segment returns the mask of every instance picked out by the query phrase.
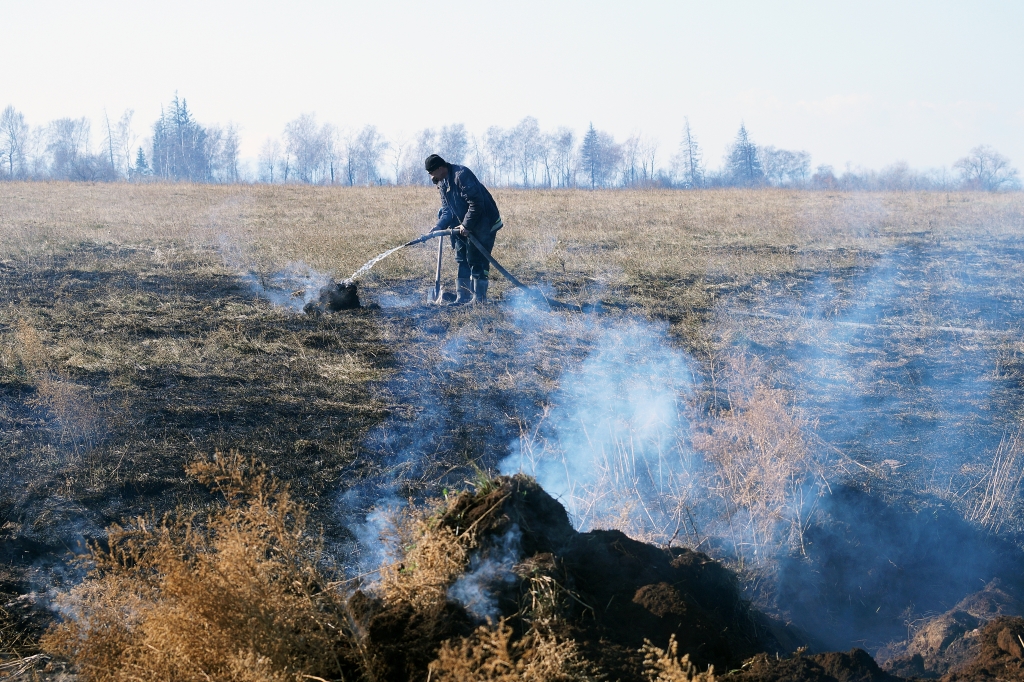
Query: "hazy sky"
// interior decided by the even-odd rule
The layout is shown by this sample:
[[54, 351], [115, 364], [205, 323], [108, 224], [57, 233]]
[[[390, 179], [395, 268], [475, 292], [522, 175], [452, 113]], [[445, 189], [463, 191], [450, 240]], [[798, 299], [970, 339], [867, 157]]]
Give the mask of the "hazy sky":
[[180, 92], [201, 123], [240, 123], [244, 156], [255, 156], [266, 137], [280, 135], [286, 122], [307, 111], [346, 129], [373, 123], [388, 137], [407, 136], [424, 127], [461, 122], [476, 134], [492, 125], [511, 126], [528, 114], [537, 117], [543, 130], [565, 125], [581, 130], [591, 123], [621, 139], [636, 131], [660, 139], [660, 164], [676, 149], [683, 117], [687, 115], [711, 166], [715, 168], [743, 120], [756, 143], [811, 151], [814, 162], [879, 168], [900, 159], [918, 168], [948, 166], [978, 143], [992, 144], [1024, 170], [1024, 1], [793, 2], [495, 1], [225, 2], [221, 0], [161, 2], [0, 0], [0, 107], [13, 103], [34, 125], [65, 116], [98, 118], [134, 108], [136, 132], [145, 134], [164, 103]]

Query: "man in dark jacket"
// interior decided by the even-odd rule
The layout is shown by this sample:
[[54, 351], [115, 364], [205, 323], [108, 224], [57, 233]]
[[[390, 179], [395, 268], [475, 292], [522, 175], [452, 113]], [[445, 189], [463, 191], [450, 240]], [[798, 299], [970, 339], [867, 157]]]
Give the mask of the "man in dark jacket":
[[470, 232], [489, 253], [494, 245], [496, 233], [503, 225], [498, 209], [491, 195], [470, 169], [460, 165], [448, 163], [438, 155], [432, 154], [425, 159], [425, 167], [440, 194], [441, 202], [437, 223], [432, 231], [459, 228], [460, 235], [452, 235], [452, 243], [458, 268], [458, 287], [456, 303], [464, 303], [471, 300], [481, 302], [486, 300], [490, 263], [469, 240], [466, 235]]

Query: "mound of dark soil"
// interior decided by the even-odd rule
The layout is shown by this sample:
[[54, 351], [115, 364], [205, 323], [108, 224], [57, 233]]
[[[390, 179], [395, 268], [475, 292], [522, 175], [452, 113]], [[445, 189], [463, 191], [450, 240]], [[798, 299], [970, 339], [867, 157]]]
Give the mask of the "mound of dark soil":
[[633, 540], [619, 531], [601, 530], [578, 534], [572, 527], [564, 508], [528, 477], [499, 478], [492, 489], [483, 494], [462, 494], [449, 505], [440, 522], [458, 532], [473, 531], [481, 548], [507, 541], [510, 533], [518, 533], [519, 549], [512, 571], [515, 580], [503, 580], [492, 586], [502, 616], [524, 623], [544, 618], [546, 626], [559, 634], [577, 640], [588, 657], [613, 679], [643, 679], [643, 658], [639, 651], [646, 639], [663, 649], [675, 633], [680, 655], [687, 654], [698, 667], [713, 665], [719, 670], [737, 667], [742, 661], [759, 652], [788, 653], [767, 617], [752, 610], [740, 595], [734, 574], [705, 554], [684, 548], [660, 548]]
[[764, 655], [757, 656], [746, 663], [742, 670], [730, 674], [725, 679], [740, 682], [896, 682], [901, 679], [883, 671], [869, 654], [861, 649], [853, 649], [847, 653], [839, 652], [831, 652], [808, 656], [798, 654], [791, 658], [777, 659]]
[[942, 678], [943, 682], [950, 682], [996, 680], [1011, 682], [1016, 681], [1024, 681], [1024, 618], [1016, 617], [1000, 617], [992, 621], [981, 630], [977, 637], [976, 655], [965, 664], [953, 670]]
[[[374, 663], [379, 679], [397, 682], [422, 678], [423, 672], [436, 656], [441, 643], [451, 638], [468, 636], [476, 626], [463, 607], [450, 601], [429, 609], [416, 608], [405, 602], [389, 603], [371, 597], [358, 591], [349, 602], [353, 619], [362, 625], [363, 635], [376, 654]], [[354, 678], [359, 671], [353, 671]]]
[[907, 677], [937, 679], [953, 671], [962, 669], [978, 657], [982, 649], [981, 634], [987, 624], [996, 620], [1024, 613], [1024, 605], [999, 580], [989, 582], [983, 590], [967, 596], [948, 611], [932, 618], [920, 626], [909, 640], [893, 644], [879, 651], [878, 655], [887, 671]]
[[303, 309], [306, 314], [315, 315], [331, 312], [360, 308], [361, 304], [358, 297], [356, 282], [336, 282], [331, 280], [327, 285], [321, 288], [317, 300], [308, 302]]

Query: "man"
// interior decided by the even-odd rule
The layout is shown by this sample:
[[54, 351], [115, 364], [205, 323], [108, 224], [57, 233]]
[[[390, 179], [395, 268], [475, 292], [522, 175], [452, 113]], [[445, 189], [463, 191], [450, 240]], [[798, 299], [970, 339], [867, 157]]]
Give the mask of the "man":
[[489, 255], [494, 243], [496, 233], [503, 225], [498, 209], [491, 195], [469, 168], [449, 163], [434, 153], [425, 159], [425, 167], [433, 182], [438, 188], [441, 200], [437, 223], [431, 231], [459, 228], [459, 235], [453, 234], [451, 240], [458, 266], [456, 304], [486, 301], [490, 264], [486, 258], [470, 241], [467, 235], [472, 234]]

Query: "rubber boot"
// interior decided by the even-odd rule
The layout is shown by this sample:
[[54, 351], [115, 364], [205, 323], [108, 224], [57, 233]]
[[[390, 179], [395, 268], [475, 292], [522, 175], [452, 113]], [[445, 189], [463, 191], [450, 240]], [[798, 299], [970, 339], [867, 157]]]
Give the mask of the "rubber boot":
[[476, 303], [484, 303], [487, 299], [487, 291], [489, 284], [489, 279], [473, 279], [473, 286], [474, 295], [473, 302]]
[[473, 300], [473, 284], [471, 279], [465, 278], [459, 278], [457, 281], [457, 297], [453, 304], [456, 305], [467, 303]]

